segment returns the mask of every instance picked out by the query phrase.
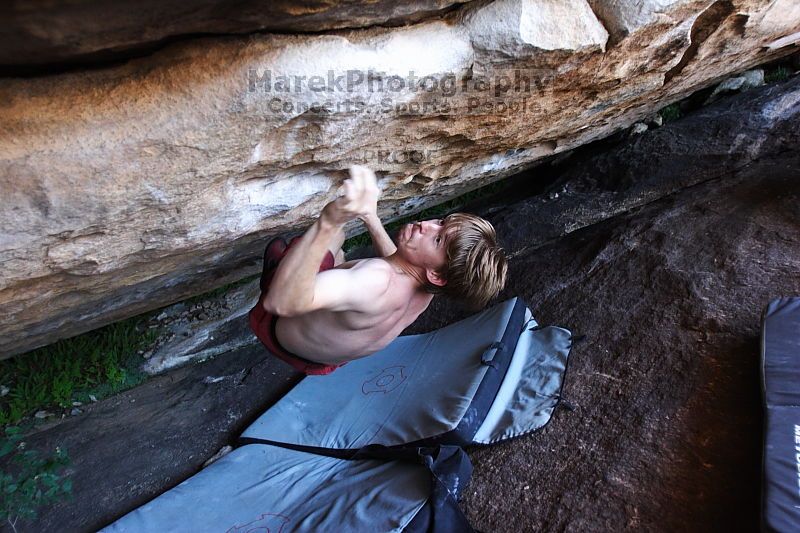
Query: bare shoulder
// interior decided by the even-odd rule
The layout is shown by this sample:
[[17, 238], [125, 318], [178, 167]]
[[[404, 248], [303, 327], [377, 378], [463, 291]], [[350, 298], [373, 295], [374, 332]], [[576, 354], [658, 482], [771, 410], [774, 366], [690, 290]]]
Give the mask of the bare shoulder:
[[391, 270], [391, 266], [385, 260], [375, 257], [377, 258], [371, 258], [357, 259], [344, 262], [335, 267], [336, 270], [349, 270], [358, 269], [377, 270], [382, 269]]
[[368, 258], [352, 262], [351, 269], [361, 269], [372, 272], [379, 273], [391, 274], [393, 270], [392, 266], [386, 261], [380, 258]]
[[386, 261], [377, 258], [363, 259], [350, 268], [357, 279], [361, 282], [368, 283], [370, 287], [374, 289], [379, 287], [388, 288], [394, 272], [391, 266]]

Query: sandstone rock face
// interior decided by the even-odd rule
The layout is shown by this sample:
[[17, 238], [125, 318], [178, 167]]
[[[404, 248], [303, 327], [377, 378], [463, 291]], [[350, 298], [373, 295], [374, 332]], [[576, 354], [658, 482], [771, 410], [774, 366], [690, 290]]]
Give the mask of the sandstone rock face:
[[396, 2], [389, 0], [246, 0], [233, 3], [222, 0], [185, 0], [181, 2], [154, 0], [107, 2], [92, 0], [68, 1], [30, 0], [25, 2], [7, 3], [0, 8], [0, 18], [5, 22], [0, 38], [0, 69], [11, 70], [34, 69], [38, 66], [66, 64], [124, 57], [123, 53], [146, 49], [171, 38], [200, 34], [246, 33], [259, 31], [310, 32], [378, 25], [396, 25], [417, 21], [443, 13], [469, 0], [415, 0], [411, 2]]
[[[513, 177], [503, 190], [492, 198], [482, 198], [464, 208], [490, 219], [498, 230], [502, 245], [510, 259], [531, 254], [533, 250], [589, 226], [595, 225], [681, 191], [707, 182], [718, 183], [738, 174], [758, 161], [772, 161], [784, 154], [796, 154], [800, 141], [800, 79], [799, 75], [786, 82], [732, 97], [692, 112], [689, 116], [643, 135], [629, 136], [616, 146], [586, 147], [548, 165], [535, 168]], [[257, 279], [194, 306], [209, 310], [204, 317], [192, 312], [183, 301], [165, 309], [149, 323], [163, 332], [153, 349], [146, 354], [143, 369], [150, 374], [157, 374], [175, 367], [260, 343], [250, 331], [245, 315], [257, 301], [260, 291]], [[347, 260], [376, 256], [374, 250], [368, 246], [348, 253]], [[411, 328], [430, 328], [430, 323], [423, 320]], [[545, 187], [530, 179], [533, 173], [546, 183]]]
[[379, 212], [386, 219], [410, 213], [535, 164], [539, 160], [605, 136], [728, 74], [793, 51], [800, 36], [800, 10], [793, 0], [611, 2], [536, 0], [473, 1], [444, 18], [393, 28], [378, 27], [310, 35], [262, 34], [197, 39], [173, 44], [153, 54], [113, 67], [30, 78], [8, 78], [0, 81], [0, 224], [0, 353], [4, 357], [196, 294], [257, 271], [262, 242], [267, 235], [300, 230], [334, 194], [350, 163], [367, 163], [379, 173], [384, 193]]

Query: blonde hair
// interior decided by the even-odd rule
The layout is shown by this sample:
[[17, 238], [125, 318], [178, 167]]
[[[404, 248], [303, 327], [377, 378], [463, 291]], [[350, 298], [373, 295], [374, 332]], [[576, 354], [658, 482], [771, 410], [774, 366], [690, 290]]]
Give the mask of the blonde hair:
[[507, 261], [502, 249], [497, 244], [496, 233], [491, 223], [475, 215], [463, 213], [454, 213], [444, 219], [444, 233], [447, 237], [446, 249], [447, 263], [441, 274], [448, 282], [441, 287], [428, 283], [425, 290], [432, 293], [443, 293], [462, 300], [470, 307], [476, 309], [486, 306], [505, 286], [507, 271]]

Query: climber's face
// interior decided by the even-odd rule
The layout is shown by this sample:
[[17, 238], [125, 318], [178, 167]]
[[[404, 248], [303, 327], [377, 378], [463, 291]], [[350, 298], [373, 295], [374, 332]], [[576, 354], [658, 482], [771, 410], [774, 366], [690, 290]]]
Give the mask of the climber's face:
[[443, 286], [446, 282], [442, 276], [447, 263], [447, 243], [455, 228], [448, 228], [443, 219], [435, 219], [407, 224], [400, 229], [397, 239], [398, 254], [411, 265], [425, 269], [427, 280], [435, 285]]

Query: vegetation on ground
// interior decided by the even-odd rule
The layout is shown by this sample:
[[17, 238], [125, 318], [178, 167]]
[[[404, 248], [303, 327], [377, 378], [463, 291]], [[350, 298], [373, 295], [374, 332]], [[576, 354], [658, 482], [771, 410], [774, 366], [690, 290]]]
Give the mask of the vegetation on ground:
[[775, 82], [784, 81], [791, 75], [791, 71], [788, 67], [781, 65], [774, 68], [769, 69], [765, 72], [764, 79], [765, 83], [771, 83]]
[[680, 108], [678, 103], [673, 103], [663, 108], [659, 111], [659, 115], [661, 116], [664, 123], [672, 122], [681, 118], [683, 114]]
[[144, 380], [144, 375], [139, 368], [140, 358], [137, 353], [154, 341], [159, 333], [155, 330], [142, 327], [149, 315], [145, 315], [118, 322], [73, 338], [66, 339], [13, 358], [0, 361], [0, 426], [14, 424], [38, 410], [46, 409], [73, 408], [73, 402], [85, 403], [105, 397], [136, 385]]
[[35, 519], [39, 508], [71, 495], [71, 481], [61, 471], [70, 463], [66, 451], [57, 447], [54, 454], [48, 457], [42, 457], [39, 451], [27, 447], [21, 436], [22, 430], [18, 427], [7, 427], [4, 431], [4, 438], [0, 439], [0, 458], [4, 458], [4, 470], [0, 471], [0, 520], [5, 519], [15, 533], [17, 522], [20, 518], [26, 520]]

